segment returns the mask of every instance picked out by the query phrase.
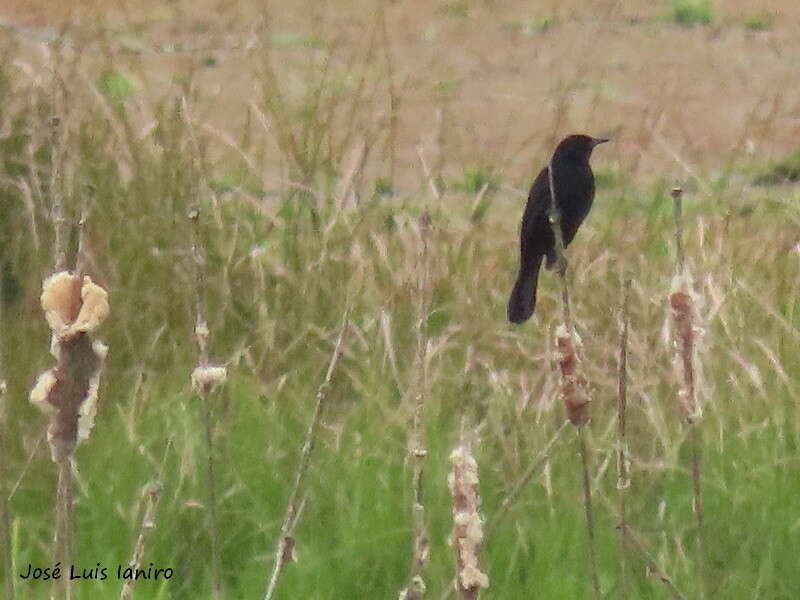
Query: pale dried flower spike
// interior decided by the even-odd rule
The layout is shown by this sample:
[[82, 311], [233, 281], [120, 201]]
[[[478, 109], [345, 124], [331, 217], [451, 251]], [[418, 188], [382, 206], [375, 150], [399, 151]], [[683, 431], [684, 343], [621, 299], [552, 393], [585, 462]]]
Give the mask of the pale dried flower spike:
[[676, 348], [676, 365], [681, 383], [679, 398], [684, 416], [688, 423], [695, 423], [702, 419], [702, 408], [696, 397], [696, 382], [694, 365], [696, 348], [695, 307], [695, 298], [688, 275], [684, 272], [679, 272], [673, 279], [669, 299], [669, 303], [674, 331], [674, 341]]
[[67, 339], [79, 333], [90, 333], [97, 329], [111, 313], [106, 290], [94, 283], [88, 275], [81, 280], [78, 276], [67, 271], [61, 271], [48, 277], [44, 282], [40, 301], [50, 328], [54, 335], [61, 339]]
[[223, 366], [201, 366], [194, 369], [191, 375], [192, 388], [199, 394], [206, 394], [212, 391], [217, 387], [225, 383], [227, 378], [227, 369]]
[[455, 587], [462, 598], [476, 598], [481, 588], [489, 588], [489, 579], [487, 574], [480, 569], [479, 554], [483, 541], [483, 519], [479, 513], [478, 476], [477, 464], [467, 445], [462, 444], [453, 451], [450, 457], [452, 471], [447, 478], [453, 501], [454, 525], [452, 539], [456, 560], [456, 572]]
[[556, 330], [556, 360], [561, 376], [560, 382], [561, 386], [560, 391], [570, 422], [577, 427], [586, 423], [589, 418], [589, 397], [586, 390], [587, 382], [581, 371], [577, 351], [581, 343], [580, 339], [574, 331], [571, 336], [565, 324], [560, 324]]

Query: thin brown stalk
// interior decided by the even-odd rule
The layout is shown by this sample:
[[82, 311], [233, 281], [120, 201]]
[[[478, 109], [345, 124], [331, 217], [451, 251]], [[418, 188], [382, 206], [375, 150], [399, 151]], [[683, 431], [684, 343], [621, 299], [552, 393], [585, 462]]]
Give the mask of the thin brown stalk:
[[[171, 435], [167, 442], [156, 480], [150, 482], [144, 487], [142, 495], [146, 504], [129, 565], [134, 571], [141, 566], [146, 544], [156, 525], [155, 521], [157, 506], [163, 491], [163, 480], [168, 456], [173, 444], [173, 439]], [[120, 594], [120, 600], [129, 600], [133, 598], [133, 587], [137, 578], [126, 579]]]
[[691, 424], [690, 428], [691, 458], [691, 471], [693, 502], [693, 510], [697, 530], [696, 535], [697, 566], [699, 595], [701, 599], [705, 597], [705, 572], [704, 563], [705, 559], [703, 530], [704, 524], [701, 481], [702, 477], [702, 436], [697, 424]]
[[266, 584], [264, 600], [271, 600], [275, 593], [280, 575], [284, 565], [292, 559], [292, 550], [294, 546], [293, 532], [296, 525], [300, 509], [302, 505], [301, 496], [303, 485], [310, 463], [312, 453], [316, 440], [322, 413], [325, 407], [334, 370], [342, 353], [342, 347], [348, 327], [349, 307], [344, 312], [341, 326], [324, 380], [317, 390], [314, 407], [301, 450], [298, 464], [275, 549], [273, 565], [271, 572]]
[[678, 589], [672, 580], [659, 565], [653, 555], [648, 551], [639, 537], [629, 527], [625, 539], [627, 544], [638, 552], [646, 562], [649, 569], [669, 590], [673, 600], [686, 600], [686, 596]]
[[[152, 482], [145, 487], [144, 494], [146, 505], [133, 551], [131, 559], [128, 564], [134, 571], [140, 567], [147, 541], [150, 535], [155, 528], [156, 524], [155, 519], [157, 506], [161, 496], [162, 488], [160, 482]], [[133, 589], [136, 579], [126, 579], [119, 596], [120, 600], [131, 600], [133, 597]]]
[[364, 166], [370, 149], [363, 138], [357, 142], [349, 167], [346, 171], [344, 177], [340, 180], [336, 196], [335, 203], [338, 211], [340, 212], [345, 209], [347, 202], [352, 190], [356, 187], [356, 182]]
[[673, 199], [675, 230], [676, 256], [676, 266], [679, 273], [683, 273], [685, 266], [685, 260], [683, 244], [683, 223], [682, 200], [682, 189], [678, 187], [671, 189], [671, 195]]
[[639, 536], [630, 529], [625, 539], [627, 545], [638, 553], [646, 564], [650, 572], [658, 578], [668, 589], [674, 600], [686, 600], [686, 596], [679, 590], [672, 580], [660, 566], [657, 560], [647, 548]]
[[441, 200], [442, 195], [439, 189], [434, 176], [431, 171], [425, 157], [424, 148], [421, 143], [417, 145], [416, 150], [426, 178], [426, 180], [433, 195], [436, 200]]
[[31, 450], [28, 454], [26, 461], [19, 474], [12, 486], [8, 494], [8, 501], [11, 502], [15, 496], [30, 469], [34, 459], [39, 453], [40, 448], [46, 439], [46, 431], [44, 431], [37, 437], [36, 442]]
[[[64, 238], [65, 221], [63, 204], [62, 173], [62, 120], [59, 112], [61, 107], [59, 78], [55, 64], [53, 65], [52, 98], [53, 113], [50, 118], [51, 148], [50, 183], [51, 215], [54, 231], [54, 272], [63, 271], [68, 266]], [[53, 547], [55, 564], [72, 565], [72, 518], [71, 473], [70, 456], [65, 454], [61, 456], [58, 462], [58, 478], [56, 500], [56, 521]], [[68, 600], [71, 598], [71, 579], [64, 577], [61, 585], [64, 598]], [[58, 583], [54, 581], [53, 590], [55, 597]]]
[[429, 540], [427, 530], [423, 488], [424, 462], [427, 455], [427, 435], [425, 423], [425, 404], [427, 392], [427, 322], [430, 291], [429, 287], [430, 274], [428, 237], [430, 228], [430, 217], [427, 210], [419, 220], [421, 247], [419, 259], [420, 270], [418, 287], [417, 342], [416, 356], [417, 378], [409, 445], [410, 457], [413, 465], [412, 486], [412, 558], [408, 582], [405, 588], [400, 593], [400, 600], [417, 600], [423, 597], [426, 587], [424, 575], [429, 555]]
[[445, 159], [446, 155], [445, 146], [446, 142], [445, 135], [447, 124], [447, 105], [445, 100], [442, 105], [436, 109], [436, 133], [435, 138], [436, 148], [433, 175], [437, 183], [442, 181], [443, 172], [445, 167]]
[[595, 547], [595, 535], [591, 486], [591, 480], [589, 472], [589, 452], [585, 437], [585, 430], [582, 425], [576, 428], [578, 433], [584, 498], [584, 508], [587, 531], [587, 553], [590, 571], [590, 575], [594, 596], [597, 600], [603, 597], [601, 591], [599, 580]]
[[[647, 549], [641, 535], [628, 525], [625, 539], [627, 546], [639, 554], [646, 564], [651, 573], [655, 575], [669, 590], [673, 600], [686, 600], [686, 596], [679, 590], [672, 580], [661, 567], [655, 558]], [[600, 494], [598, 497], [613, 520], [620, 522], [621, 517], [614, 508], [611, 500]]]
[[619, 526], [620, 596], [624, 599], [628, 597], [628, 586], [627, 565], [625, 555], [628, 531], [626, 499], [627, 491], [630, 485], [629, 460], [627, 453], [626, 420], [627, 398], [627, 356], [631, 279], [625, 279], [622, 302], [620, 337], [618, 363], [618, 421], [617, 482], [619, 515]]
[[206, 477], [208, 484], [209, 515], [211, 522], [211, 544], [212, 566], [212, 576], [214, 592], [214, 598], [224, 598], [224, 590], [221, 571], [221, 562], [219, 538], [219, 527], [217, 505], [216, 482], [214, 463], [213, 410], [211, 406], [211, 400], [208, 395], [204, 393], [204, 436], [207, 457], [206, 464]]
[[506, 516], [532, 478], [539, 472], [548, 459], [552, 449], [570, 423], [565, 420], [552, 437], [539, 452], [509, 493], [501, 502], [499, 508], [490, 518], [486, 527], [486, 535], [489, 536], [492, 532]]
[[[61, 90], [58, 72], [54, 65], [52, 88], [52, 100], [53, 113], [50, 118], [51, 148], [50, 181], [51, 215], [54, 231], [54, 273], [66, 270], [68, 263], [65, 240], [65, 220], [63, 203], [62, 150], [63, 141], [60, 94]], [[65, 565], [72, 565], [72, 529], [71, 456], [65, 453], [58, 460], [58, 477], [56, 501], [56, 523], [54, 535], [54, 563]], [[64, 599], [70, 600], [72, 591], [70, 578], [63, 577], [61, 585]], [[53, 589], [55, 597], [58, 583], [54, 580]]]
[[[425, 424], [425, 403], [427, 391], [427, 325], [430, 296], [430, 270], [428, 238], [431, 224], [430, 214], [426, 203], [425, 211], [419, 221], [421, 244], [419, 260], [418, 307], [416, 335], [417, 347], [416, 351], [417, 379], [409, 446], [413, 466], [412, 483], [412, 557], [408, 582], [399, 595], [399, 600], [418, 600], [424, 596], [426, 589], [424, 576], [429, 557], [429, 546], [424, 499], [424, 461], [427, 454], [427, 434]], [[422, 147], [420, 144], [417, 149], [422, 166], [435, 198], [440, 199], [438, 189], [433, 181], [425, 159]]]
[[554, 248], [557, 260], [557, 267], [561, 282], [563, 320], [570, 336], [573, 336], [573, 332], [571, 312], [571, 306], [568, 287], [566, 279], [567, 264], [565, 254], [565, 247], [561, 222], [561, 215], [557, 205], [552, 162], [548, 164], [548, 180], [551, 200], [549, 210], [549, 219], [554, 236]]
[[695, 370], [695, 316], [694, 299], [691, 287], [690, 277], [686, 270], [683, 240], [682, 188], [675, 188], [671, 191], [674, 207], [676, 259], [676, 273], [669, 299], [669, 304], [675, 332], [676, 359], [680, 367], [681, 376], [679, 396], [686, 423], [690, 427], [689, 438], [691, 457], [691, 484], [693, 501], [692, 505], [696, 529], [696, 568], [698, 592], [698, 598], [702, 599], [706, 597], [705, 572], [705, 557], [703, 528], [702, 479], [702, 433], [699, 429], [699, 423], [702, 417], [702, 409], [697, 397]]
[[[64, 214], [63, 187], [63, 148], [61, 86], [56, 59], [54, 57], [51, 99], [53, 113], [50, 117], [50, 206], [54, 235], [53, 249], [54, 273], [64, 271], [69, 263], [65, 238], [66, 220]], [[53, 534], [53, 564], [67, 568], [72, 564], [73, 540], [72, 505], [72, 440], [64, 441], [71, 433], [54, 442], [59, 445], [64, 440], [59, 452], [53, 452], [53, 458], [57, 465], [58, 477], [56, 492], [55, 527]], [[53, 580], [52, 594], [55, 599], [60, 592], [66, 600], [72, 599], [72, 585], [70, 577], [63, 577], [59, 580]], [[60, 400], [69, 396], [68, 400], [61, 405], [65, 407], [76, 398], [69, 391], [59, 394]], [[70, 378], [75, 374], [66, 369], [65, 377]], [[64, 351], [65, 356], [70, 356], [71, 351]], [[61, 385], [61, 391], [70, 385]], [[51, 426], [57, 422], [53, 418]], [[68, 365], [68, 359], [63, 362]]]
[[225, 381], [226, 375], [225, 367], [213, 366], [209, 363], [209, 351], [208, 347], [210, 334], [205, 317], [205, 259], [199, 233], [199, 209], [195, 208], [190, 212], [189, 217], [192, 224], [192, 253], [195, 271], [195, 286], [196, 317], [195, 334], [198, 350], [198, 365], [192, 373], [192, 383], [203, 404], [204, 441], [206, 452], [206, 476], [210, 524], [211, 550], [211, 571], [214, 598], [218, 600], [224, 598], [225, 594], [221, 565], [220, 544], [214, 454], [214, 417], [212, 393]]
[[578, 430], [587, 535], [587, 554], [589, 573], [595, 600], [602, 598], [596, 558], [594, 523], [592, 507], [591, 480], [589, 473], [589, 452], [583, 428], [589, 419], [588, 407], [591, 399], [588, 392], [586, 379], [581, 372], [578, 353], [580, 341], [573, 329], [570, 299], [566, 274], [567, 266], [560, 211], [558, 207], [554, 182], [552, 161], [548, 166], [548, 176], [550, 192], [549, 220], [553, 231], [558, 273], [561, 282], [563, 323], [556, 331], [557, 359], [561, 377], [561, 395], [566, 407], [569, 419]]
[[382, 46], [386, 68], [386, 75], [388, 102], [388, 130], [386, 142], [386, 151], [389, 157], [389, 179], [390, 185], [395, 186], [397, 143], [399, 100], [395, 85], [395, 71], [394, 62], [391, 51], [391, 45], [388, 33], [387, 18], [388, 0], [381, 1], [380, 15], [381, 37]]
[[51, 202], [51, 215], [54, 231], [54, 259], [55, 273], [67, 269], [67, 252], [65, 240], [65, 228], [66, 222], [63, 203], [62, 160], [63, 147], [62, 120], [58, 112], [60, 104], [58, 99], [60, 87], [58, 81], [58, 76], [54, 74], [53, 91], [53, 100], [54, 113], [50, 118], [51, 146], [50, 186]]
[[[73, 564], [73, 553], [74, 547], [73, 543], [72, 486], [72, 468], [70, 455], [65, 455], [57, 462], [58, 472], [56, 507], [56, 523], [54, 539], [54, 565], [60, 565], [64, 570], [69, 569], [69, 565]], [[60, 583], [56, 580], [53, 585], [54, 597], [57, 597], [57, 591], [60, 586], [64, 600], [70, 600], [72, 596], [71, 578], [63, 576]]]

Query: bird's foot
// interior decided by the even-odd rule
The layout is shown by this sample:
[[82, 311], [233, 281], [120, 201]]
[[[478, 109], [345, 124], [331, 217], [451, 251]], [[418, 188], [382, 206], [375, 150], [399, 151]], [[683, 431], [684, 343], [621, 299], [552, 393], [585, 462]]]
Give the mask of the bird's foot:
[[558, 258], [548, 256], [546, 262], [545, 267], [547, 270], [554, 271], [558, 274], [563, 276], [567, 272], [568, 263], [566, 257], [562, 256], [560, 261]]

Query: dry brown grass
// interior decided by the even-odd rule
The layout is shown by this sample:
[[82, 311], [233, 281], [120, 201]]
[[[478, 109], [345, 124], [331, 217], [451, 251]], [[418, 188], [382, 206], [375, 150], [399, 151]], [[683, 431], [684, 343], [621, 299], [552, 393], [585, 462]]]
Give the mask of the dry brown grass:
[[[411, 0], [384, 5], [389, 47], [369, 59], [376, 68], [388, 56], [397, 93], [402, 90], [403, 99], [390, 114], [387, 90], [374, 97], [372, 111], [375, 120], [393, 119], [397, 163], [412, 165], [419, 139], [435, 145], [439, 109], [445, 108], [448, 125], [441, 150], [444, 173], [454, 177], [464, 165], [491, 159], [511, 180], [524, 180], [561, 135], [574, 130], [613, 134], [617, 141], [606, 159], [631, 174], [649, 178], [653, 173], [683, 177], [688, 164], [703, 169], [753, 155], [781, 155], [796, 147], [798, 87], [785, 85], [795, 75], [791, 58], [800, 46], [794, 27], [800, 17], [796, 3], [784, 0], [759, 3], [758, 12], [777, 14], [772, 28], [761, 32], [749, 32], [740, 22], [755, 11], [748, 3], [730, 1], [714, 9], [718, 17], [712, 26], [689, 29], [667, 23], [668, 7], [641, 0], [588, 5], [578, 1], [539, 4], [535, 9], [509, 0], [464, 2], [466, 15], [448, 13], [447, 3]], [[95, 27], [92, 15], [101, 14], [117, 33], [109, 39], [115, 65], [136, 70], [153, 96], [160, 96], [176, 75], [196, 68], [196, 84], [205, 102], [198, 109], [213, 127], [237, 138], [247, 119], [244, 100], [252, 96], [252, 79], [246, 74], [263, 58], [241, 47], [252, 43], [261, 4], [251, 0], [179, 2], [167, 6], [154, 2], [64, 2], [56, 9], [42, 0], [26, 0], [6, 5], [0, 16], [6, 23], [49, 28], [50, 36], [70, 14], [74, 14], [71, 36], [82, 38], [81, 31]], [[366, 50], [375, 21], [375, 4], [331, 3], [316, 8], [310, 22], [303, 7], [281, 0], [269, 3], [273, 35], [281, 40], [273, 55], [283, 69], [302, 66], [303, 39], [316, 36], [321, 29], [337, 48], [334, 78], [347, 77], [343, 71], [352, 56]], [[21, 32], [30, 57], [38, 62], [40, 51], [31, 32]], [[417, 185], [420, 178], [407, 168], [396, 173], [407, 188]], [[197, 69], [200, 60], [212, 55], [218, 63], [213, 68]], [[534, 24], [545, 18], [554, 25], [539, 32]], [[281, 162], [271, 155], [272, 175], [279, 173]]]

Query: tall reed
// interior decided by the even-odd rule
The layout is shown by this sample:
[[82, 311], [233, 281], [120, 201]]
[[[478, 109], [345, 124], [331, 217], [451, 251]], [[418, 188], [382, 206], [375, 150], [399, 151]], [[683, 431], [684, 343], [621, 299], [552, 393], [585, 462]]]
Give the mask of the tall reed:
[[702, 488], [702, 435], [699, 425], [702, 419], [702, 406], [697, 398], [696, 381], [696, 299], [691, 276], [686, 265], [683, 240], [683, 231], [682, 188], [675, 188], [670, 192], [673, 199], [675, 227], [675, 275], [672, 282], [672, 287], [668, 300], [673, 329], [673, 338], [679, 382], [678, 400], [685, 422], [689, 428], [689, 440], [691, 456], [691, 476], [692, 506], [695, 522], [696, 565], [698, 598], [704, 598], [706, 594], [705, 554], [704, 550]]
[[548, 166], [548, 174], [550, 193], [549, 221], [554, 234], [556, 261], [561, 287], [562, 323], [556, 328], [556, 360], [560, 373], [560, 394], [565, 405], [570, 422], [577, 428], [584, 499], [584, 507], [587, 538], [587, 555], [590, 580], [595, 599], [599, 600], [602, 596], [598, 573], [595, 545], [594, 517], [592, 503], [591, 478], [589, 472], [589, 449], [585, 438], [584, 425], [589, 421], [589, 404], [591, 400], [589, 395], [587, 381], [582, 371], [578, 350], [582, 342], [573, 327], [569, 290], [566, 275], [567, 267], [560, 212], [558, 208], [553, 175], [552, 161]]

